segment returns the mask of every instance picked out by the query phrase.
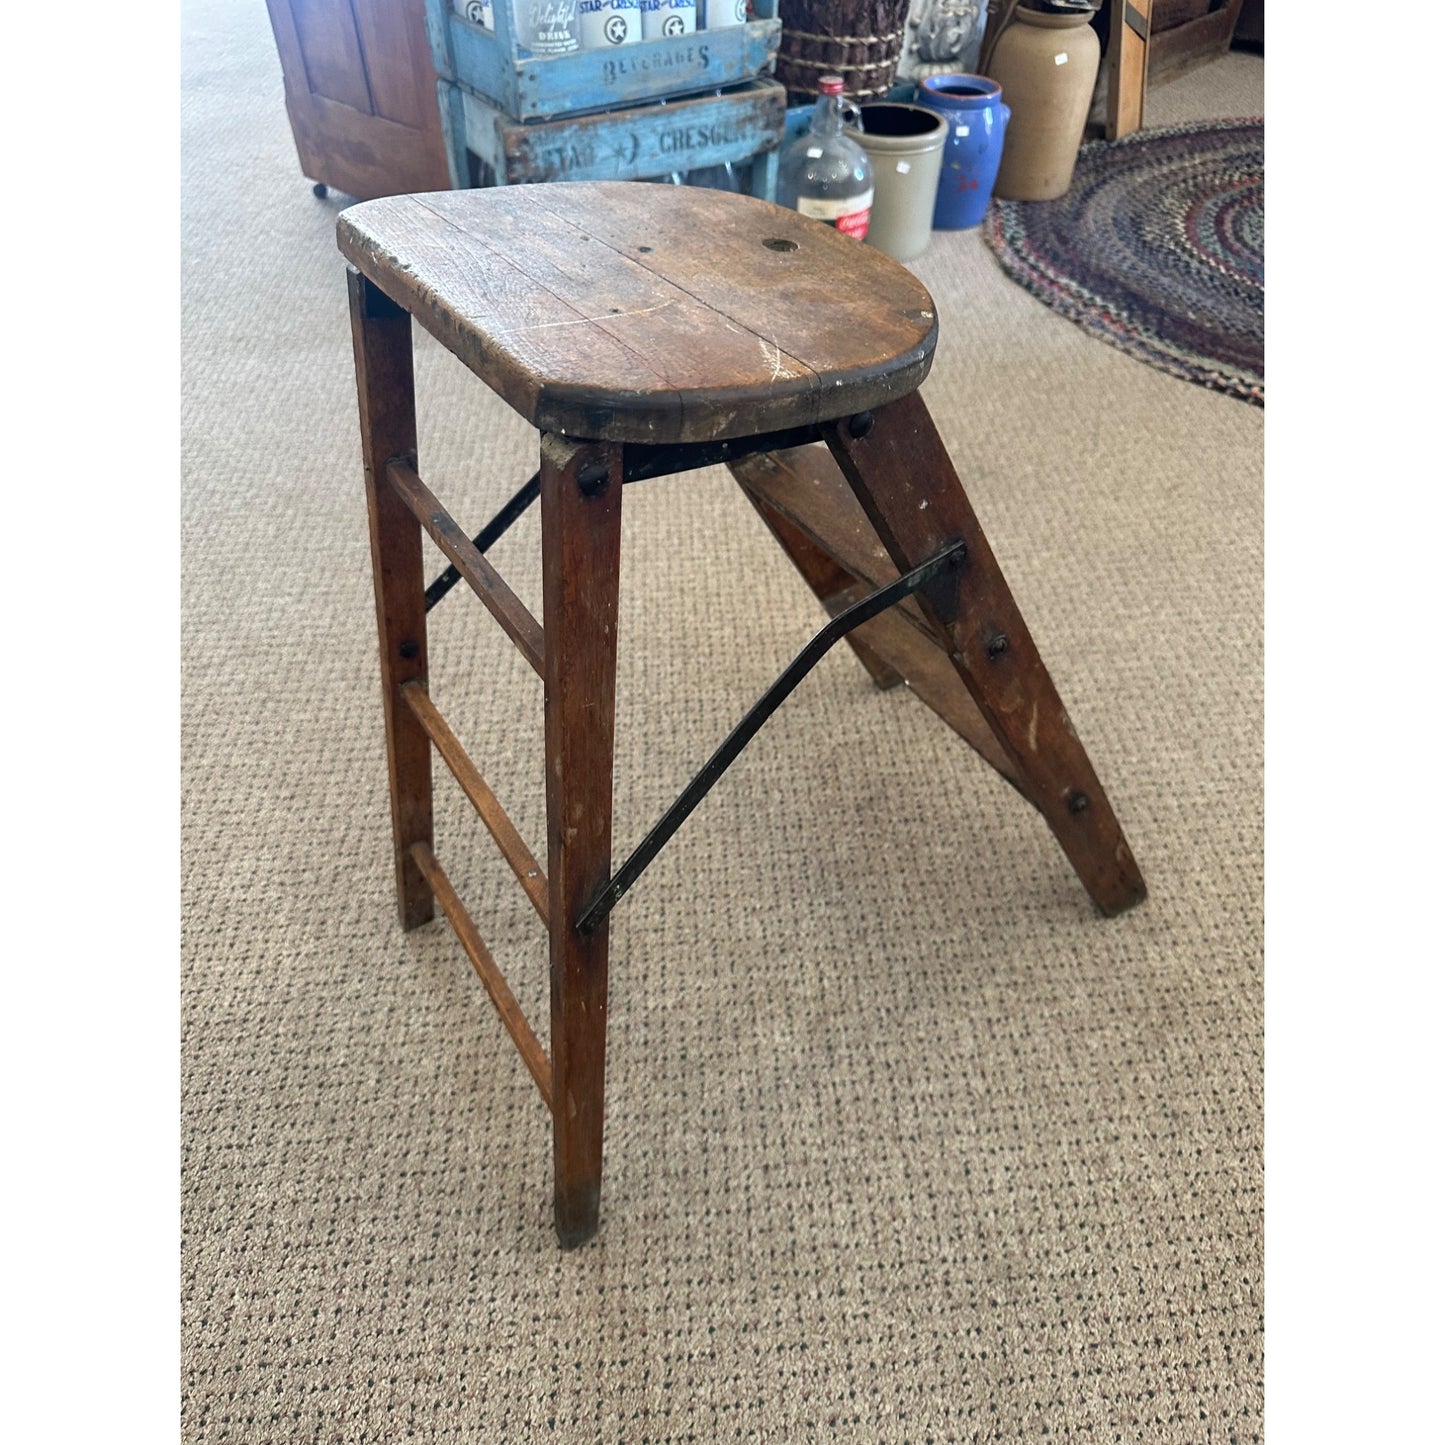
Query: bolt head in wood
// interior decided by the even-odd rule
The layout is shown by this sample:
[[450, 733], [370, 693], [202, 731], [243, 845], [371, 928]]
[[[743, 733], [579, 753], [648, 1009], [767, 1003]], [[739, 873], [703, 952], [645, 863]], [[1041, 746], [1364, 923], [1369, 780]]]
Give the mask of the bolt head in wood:
[[874, 425], [874, 417], [872, 411], [866, 411], [853, 415], [848, 422], [848, 432], [855, 439], [862, 439], [870, 433]]
[[399, 653], [402, 658], [408, 660], [415, 659], [420, 653], [420, 643], [412, 638], [402, 641], [399, 647]]
[[1004, 655], [1009, 649], [1009, 640], [1003, 633], [992, 636], [987, 645], [987, 654], [990, 659], [996, 659]]
[[1078, 815], [1090, 808], [1090, 799], [1084, 791], [1076, 791], [1070, 795], [1067, 804], [1068, 811], [1074, 815]]
[[578, 473], [578, 486], [585, 496], [593, 496], [599, 493], [606, 485], [609, 475], [609, 468], [606, 461], [599, 461], [586, 464]]

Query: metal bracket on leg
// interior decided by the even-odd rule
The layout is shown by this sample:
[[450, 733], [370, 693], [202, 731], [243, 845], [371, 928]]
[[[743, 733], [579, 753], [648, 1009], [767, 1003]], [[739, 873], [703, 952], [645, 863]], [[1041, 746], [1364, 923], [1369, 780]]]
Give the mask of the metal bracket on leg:
[[965, 542], [957, 541], [917, 568], [848, 607], [822, 628], [739, 722], [693, 780], [579, 917], [577, 931], [588, 934], [605, 918], [777, 708], [830, 649], [850, 631], [928, 585], [948, 568], [962, 564], [968, 554]]

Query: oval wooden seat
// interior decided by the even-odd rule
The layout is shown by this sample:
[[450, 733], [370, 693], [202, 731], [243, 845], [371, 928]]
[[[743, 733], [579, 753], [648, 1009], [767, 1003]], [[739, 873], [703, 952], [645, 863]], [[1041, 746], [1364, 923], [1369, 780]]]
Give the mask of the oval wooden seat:
[[536, 428], [575, 437], [653, 443], [704, 441], [769, 432], [870, 410], [917, 389], [930, 366], [938, 330], [931, 296], [909, 271], [886, 256], [797, 213], [750, 197], [683, 186], [579, 182], [393, 197], [357, 204], [338, 218], [338, 246], [363, 275], [412, 315]]

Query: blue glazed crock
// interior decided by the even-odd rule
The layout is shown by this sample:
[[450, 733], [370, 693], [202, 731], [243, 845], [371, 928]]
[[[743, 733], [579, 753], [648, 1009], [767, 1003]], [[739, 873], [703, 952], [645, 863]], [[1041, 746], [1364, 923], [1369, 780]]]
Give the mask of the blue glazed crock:
[[928, 77], [917, 90], [916, 105], [939, 112], [949, 124], [933, 220], [933, 229], [965, 229], [978, 225], [985, 215], [1001, 161], [1005, 128], [1011, 113], [996, 82], [983, 76], [957, 74]]

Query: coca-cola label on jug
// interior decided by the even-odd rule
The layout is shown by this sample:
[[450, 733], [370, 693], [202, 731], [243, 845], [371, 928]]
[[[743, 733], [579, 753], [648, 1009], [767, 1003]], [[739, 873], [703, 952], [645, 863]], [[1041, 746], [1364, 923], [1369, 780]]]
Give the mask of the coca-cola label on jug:
[[870, 189], [861, 195], [844, 199], [816, 199], [800, 197], [796, 207], [803, 215], [823, 221], [845, 234], [860, 240], [866, 238], [874, 191]]

